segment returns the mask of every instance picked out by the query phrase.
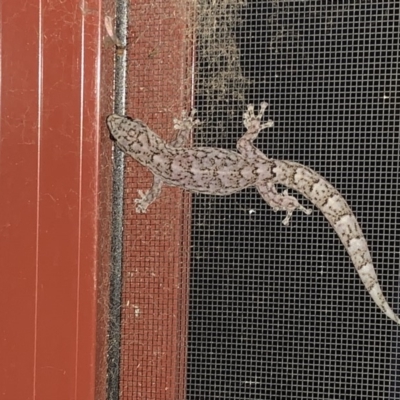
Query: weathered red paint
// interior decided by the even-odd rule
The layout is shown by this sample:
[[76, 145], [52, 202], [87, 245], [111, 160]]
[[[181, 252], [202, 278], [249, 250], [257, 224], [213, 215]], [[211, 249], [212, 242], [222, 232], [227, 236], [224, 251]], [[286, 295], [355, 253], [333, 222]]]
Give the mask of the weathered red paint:
[[[104, 113], [111, 111], [110, 96], [100, 85], [108, 82], [111, 91], [111, 67], [104, 67], [102, 48], [104, 2], [97, 0], [45, 1], [12, 0], [0, 2], [1, 46], [0, 162], [0, 291], [0, 397], [6, 399], [43, 400], [104, 399], [104, 364], [105, 316], [106, 279], [108, 238], [109, 172], [106, 166], [111, 164], [107, 155], [110, 145], [104, 129]], [[107, 62], [112, 66], [113, 56], [110, 48]]]
[[[177, 188], [163, 188], [161, 197], [151, 206], [146, 214], [136, 214], [134, 200], [139, 189], [145, 190], [151, 186], [153, 176], [135, 161], [128, 158], [126, 169], [126, 192], [124, 225], [124, 277], [122, 311], [121, 372], [121, 399], [180, 400], [185, 397], [186, 350], [187, 288], [190, 210], [189, 196]], [[128, 63], [127, 114], [141, 119], [165, 139], [172, 139], [175, 135], [173, 128], [173, 118], [181, 115], [182, 110], [191, 108], [193, 45], [190, 29], [190, 8], [194, 4], [185, 0], [133, 0], [130, 9], [130, 24], [128, 48]]]

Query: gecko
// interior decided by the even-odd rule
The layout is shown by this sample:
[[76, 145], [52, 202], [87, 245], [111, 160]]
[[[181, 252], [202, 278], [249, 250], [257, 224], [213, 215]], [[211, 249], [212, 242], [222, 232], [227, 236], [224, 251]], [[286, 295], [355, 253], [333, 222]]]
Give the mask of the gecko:
[[174, 119], [174, 128], [177, 132], [176, 138], [170, 143], [166, 142], [140, 120], [114, 114], [107, 117], [107, 125], [119, 148], [151, 171], [154, 177], [152, 187], [146, 191], [139, 191], [139, 198], [135, 200], [137, 213], [145, 213], [147, 209], [160, 195], [163, 184], [179, 187], [191, 192], [222, 196], [231, 194], [249, 187], [255, 187], [268, 205], [275, 211], [286, 211], [283, 225], [288, 225], [293, 212], [297, 209], [309, 215], [312, 210], [302, 206], [295, 197], [289, 195], [287, 190], [279, 193], [275, 184], [283, 185], [300, 193], [320, 210], [336, 232], [350, 257], [361, 280], [375, 303], [387, 317], [400, 324], [400, 319], [390, 307], [381, 290], [366, 240], [359, 224], [349, 205], [339, 191], [322, 176], [307, 166], [295, 162], [270, 158], [254, 146], [253, 142], [261, 131], [274, 126], [273, 120], [261, 123], [268, 104], [262, 101], [259, 112], [255, 114], [254, 105], [248, 105], [247, 110], [243, 115], [243, 123], [247, 130], [237, 143], [237, 151], [210, 147], [185, 147], [189, 140], [192, 130], [201, 122], [195, 118], [195, 109], [189, 114], [183, 111], [181, 119]]

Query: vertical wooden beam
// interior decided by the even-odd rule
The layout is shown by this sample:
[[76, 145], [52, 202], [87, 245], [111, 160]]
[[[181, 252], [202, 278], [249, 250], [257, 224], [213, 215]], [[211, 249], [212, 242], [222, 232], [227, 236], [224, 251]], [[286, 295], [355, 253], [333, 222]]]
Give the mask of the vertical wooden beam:
[[[96, 0], [56, 2], [48, 0], [16, 1], [0, 3], [1, 48], [0, 163], [0, 266], [3, 274], [0, 281], [1, 355], [0, 385], [2, 397], [12, 399], [101, 399], [104, 392], [103, 377], [105, 327], [106, 281], [108, 232], [107, 211], [109, 207], [109, 142], [104, 128], [103, 108], [110, 110], [112, 48], [108, 49], [110, 64], [108, 76], [102, 73], [103, 6], [106, 2]], [[101, 89], [101, 83], [108, 83], [110, 92]]]
[[[147, 170], [131, 159], [127, 159], [125, 188], [126, 186], [124, 241], [124, 279], [122, 321], [121, 399], [174, 400], [183, 399], [185, 394], [186, 321], [187, 317], [187, 285], [189, 242], [190, 203], [188, 195], [175, 188], [163, 188], [161, 198], [151, 206], [146, 214], [136, 214], [133, 199], [138, 196], [137, 191], [151, 188], [152, 176]], [[167, 140], [174, 138], [173, 117], [180, 117], [183, 110], [191, 110], [193, 49], [190, 14], [192, 4], [184, 0], [133, 0], [130, 9], [130, 29], [128, 37], [128, 60], [127, 114], [144, 120], [150, 127]]]

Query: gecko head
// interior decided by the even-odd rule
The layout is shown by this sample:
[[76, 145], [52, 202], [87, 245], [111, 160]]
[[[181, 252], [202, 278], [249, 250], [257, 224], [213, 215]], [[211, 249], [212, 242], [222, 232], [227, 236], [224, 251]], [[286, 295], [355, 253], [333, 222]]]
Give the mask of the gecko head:
[[138, 138], [142, 135], [148, 135], [149, 131], [146, 125], [142, 121], [125, 116], [117, 115], [119, 114], [112, 114], [107, 117], [107, 125], [111, 134], [111, 138], [115, 140], [117, 145], [121, 150], [125, 152], [129, 152], [131, 148], [132, 143], [135, 143], [139, 141]]
[[121, 131], [126, 131], [130, 129], [134, 129], [137, 125], [143, 125], [140, 120], [136, 120], [128, 116], [123, 116], [116, 114], [112, 114], [107, 117], [106, 122], [110, 132], [112, 136], [116, 139], [118, 139], [118, 132]]
[[118, 115], [119, 114], [111, 114], [106, 118], [107, 125], [112, 136], [114, 137], [115, 131], [118, 130], [119, 127], [121, 123], [126, 117]]
[[127, 131], [129, 131], [129, 126], [132, 122], [132, 119], [128, 117], [117, 115], [119, 114], [111, 114], [106, 118], [107, 125], [109, 129], [110, 135], [112, 140], [116, 141], [116, 145], [123, 151], [128, 151], [129, 143], [127, 139]]

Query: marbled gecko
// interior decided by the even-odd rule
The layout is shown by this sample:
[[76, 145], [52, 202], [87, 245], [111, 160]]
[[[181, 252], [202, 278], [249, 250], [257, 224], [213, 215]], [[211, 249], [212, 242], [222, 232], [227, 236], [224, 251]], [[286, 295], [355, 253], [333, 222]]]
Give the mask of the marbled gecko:
[[137, 213], [144, 213], [152, 202], [159, 196], [163, 184], [180, 187], [195, 193], [202, 193], [214, 195], [228, 195], [248, 187], [255, 186], [264, 200], [271, 206], [274, 211], [282, 210], [288, 213], [282, 224], [287, 225], [293, 212], [297, 209], [307, 214], [311, 213], [285, 190], [279, 194], [274, 184], [281, 184], [299, 192], [314, 204], [324, 215], [335, 230], [346, 249], [364, 285], [379, 308], [391, 319], [400, 324], [400, 319], [389, 306], [380, 288], [365, 237], [351, 209], [340, 193], [323, 177], [308, 167], [294, 162], [277, 160], [267, 157], [252, 144], [260, 131], [273, 126], [273, 121], [261, 122], [268, 103], [262, 102], [259, 113], [255, 115], [253, 106], [249, 105], [244, 115], [244, 124], [247, 130], [237, 143], [237, 152], [224, 149], [205, 147], [187, 148], [183, 147], [188, 140], [193, 127], [200, 123], [194, 119], [194, 111], [189, 115], [184, 113], [181, 120], [174, 120], [174, 128], [178, 131], [176, 139], [169, 144], [162, 139], [140, 120], [113, 114], [107, 118], [108, 127], [119, 148], [150, 170], [155, 177], [151, 189], [145, 192], [139, 191], [140, 198], [135, 200]]

